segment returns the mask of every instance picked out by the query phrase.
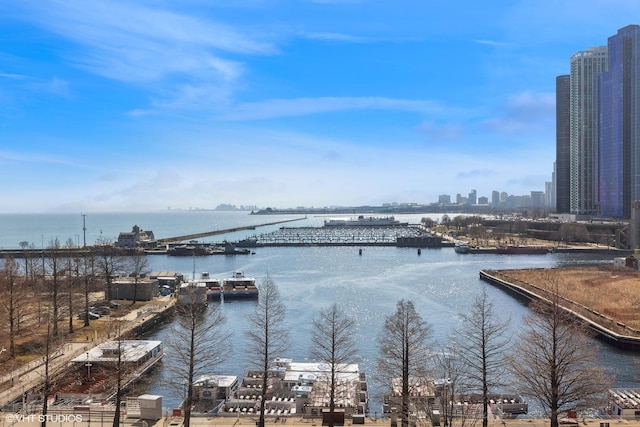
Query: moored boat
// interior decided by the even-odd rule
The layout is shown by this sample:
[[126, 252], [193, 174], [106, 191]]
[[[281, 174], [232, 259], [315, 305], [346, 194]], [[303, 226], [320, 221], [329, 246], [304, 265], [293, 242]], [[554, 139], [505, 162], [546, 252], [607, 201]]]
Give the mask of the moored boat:
[[207, 288], [205, 282], [193, 281], [189, 281], [180, 285], [178, 292], [178, 303], [182, 305], [198, 305], [207, 306]]
[[206, 293], [207, 299], [220, 299], [222, 292], [222, 283], [221, 279], [216, 278], [212, 278], [208, 272], [202, 272], [200, 279], [196, 280], [200, 283], [204, 283], [206, 289]]
[[392, 216], [382, 217], [377, 217], [361, 215], [354, 219], [335, 218], [324, 221], [324, 227], [344, 227], [363, 226], [370, 227], [393, 226], [408, 226], [408, 222], [401, 222], [397, 220]]
[[498, 247], [496, 252], [499, 254], [545, 254], [549, 252], [549, 249], [545, 246], [514, 246], [511, 245], [507, 246], [502, 246]]
[[55, 389], [56, 403], [62, 404], [66, 401], [75, 401], [84, 402], [85, 398], [93, 401], [110, 400], [116, 392], [116, 379], [113, 373], [120, 363], [124, 374], [121, 384], [121, 388], [125, 388], [153, 367], [164, 356], [163, 345], [161, 341], [147, 340], [124, 340], [120, 341], [109, 341], [101, 344], [72, 359], [69, 372], [56, 381], [57, 385]]
[[457, 253], [461, 254], [465, 254], [469, 253], [470, 248], [468, 244], [463, 242], [457, 242], [454, 247], [454, 251]]
[[259, 295], [259, 291], [256, 285], [256, 279], [252, 277], [246, 277], [242, 271], [235, 271], [232, 277], [224, 279], [222, 289], [222, 297], [225, 299], [257, 299]]
[[172, 256], [203, 256], [212, 255], [214, 252], [210, 247], [202, 245], [181, 245], [177, 246], [174, 246], [167, 249], [166, 254]]

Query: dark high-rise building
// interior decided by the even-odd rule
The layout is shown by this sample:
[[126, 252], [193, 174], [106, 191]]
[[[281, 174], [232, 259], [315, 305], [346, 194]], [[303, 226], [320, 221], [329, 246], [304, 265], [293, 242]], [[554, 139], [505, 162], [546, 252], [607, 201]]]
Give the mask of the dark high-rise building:
[[640, 25], [630, 25], [619, 30], [617, 34], [608, 39], [608, 70], [600, 75], [597, 94], [599, 121], [596, 128], [598, 139], [598, 150], [597, 193], [601, 214], [607, 217], [630, 218], [633, 201], [640, 200]]
[[556, 208], [558, 213], [570, 213], [570, 75], [561, 75], [556, 78]]

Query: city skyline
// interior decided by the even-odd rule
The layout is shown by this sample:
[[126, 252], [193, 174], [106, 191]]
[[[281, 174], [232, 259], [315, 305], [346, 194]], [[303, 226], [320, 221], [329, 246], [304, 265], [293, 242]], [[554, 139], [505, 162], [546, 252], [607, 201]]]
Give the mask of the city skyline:
[[640, 119], [638, 101], [640, 90], [640, 25], [631, 24], [619, 29], [607, 39], [607, 45], [594, 47], [578, 52], [571, 57], [570, 75], [558, 76], [556, 89], [557, 105], [556, 138], [558, 212], [586, 217], [593, 216], [631, 219], [633, 207], [640, 199], [640, 185], [637, 178], [640, 167], [640, 146], [637, 141], [640, 130]]
[[569, 58], [576, 52], [602, 44], [640, 10], [635, 0], [564, 2], [497, 1], [489, 5], [463, 0], [438, 5], [358, 0], [311, 0], [292, 3], [273, 0], [247, 0], [220, 7], [196, 0], [181, 2], [34, 1], [0, 4], [0, 175], [5, 184], [0, 212], [77, 212], [157, 210], [224, 204], [286, 207], [342, 205], [378, 205], [390, 202], [433, 203], [441, 195], [474, 189], [489, 199], [494, 188], [517, 196], [545, 190], [555, 162], [555, 76], [569, 73]]

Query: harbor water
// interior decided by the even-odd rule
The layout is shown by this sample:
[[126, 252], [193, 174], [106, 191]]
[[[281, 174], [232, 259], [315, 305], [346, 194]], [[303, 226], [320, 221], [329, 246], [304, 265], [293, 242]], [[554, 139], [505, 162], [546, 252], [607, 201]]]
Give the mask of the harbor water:
[[[392, 314], [399, 299], [412, 300], [423, 319], [430, 325], [434, 349], [440, 344], [445, 344], [453, 329], [460, 324], [460, 313], [466, 313], [481, 290], [486, 289], [500, 318], [509, 324], [509, 331], [516, 341], [523, 324], [522, 318], [530, 312], [527, 306], [500, 290], [479, 280], [480, 269], [503, 269], [547, 267], [612, 260], [596, 256], [568, 254], [524, 255], [484, 255], [456, 254], [453, 248], [423, 249], [420, 256], [415, 248], [377, 247], [364, 247], [361, 256], [357, 247], [272, 247], [254, 249], [255, 255], [189, 257], [149, 256], [150, 269], [154, 271], [176, 271], [190, 278], [206, 271], [213, 277], [222, 279], [231, 276], [234, 271], [241, 270], [248, 276], [256, 277], [258, 284], [268, 275], [278, 286], [283, 300], [287, 307], [286, 325], [291, 334], [288, 352], [281, 356], [309, 362], [313, 318], [336, 301], [356, 320], [356, 339], [361, 369], [367, 373], [371, 389], [371, 411], [380, 411], [379, 395], [387, 389], [376, 376], [375, 367], [378, 351], [377, 343], [382, 330], [385, 316]], [[134, 224], [154, 232], [156, 238], [250, 225], [254, 225], [299, 217], [252, 216], [239, 212], [168, 212], [152, 214], [117, 214], [87, 215], [87, 243], [93, 243], [100, 235], [115, 240], [119, 231], [130, 231]], [[0, 248], [16, 248], [21, 240], [46, 244], [54, 236], [62, 242], [72, 239], [83, 242], [82, 216], [61, 216], [19, 219], [14, 217], [0, 223]], [[212, 302], [207, 310], [222, 310], [227, 320], [224, 326], [230, 333], [231, 356], [223, 362], [210, 368], [210, 372], [242, 376], [251, 365], [246, 356], [248, 317], [256, 307], [253, 301]], [[615, 378], [617, 387], [637, 387], [634, 355], [594, 341], [599, 347], [599, 361]], [[169, 350], [162, 363], [147, 380], [142, 391], [165, 396], [163, 406], [177, 406], [182, 398], [180, 382], [174, 379], [168, 366], [176, 362]], [[278, 225], [203, 240], [207, 241], [234, 240], [276, 230]], [[323, 217], [310, 217], [297, 222], [287, 223], [287, 227], [322, 225]], [[171, 324], [150, 333], [147, 338], [165, 340], [169, 339]], [[396, 216], [415, 224], [423, 216]]]

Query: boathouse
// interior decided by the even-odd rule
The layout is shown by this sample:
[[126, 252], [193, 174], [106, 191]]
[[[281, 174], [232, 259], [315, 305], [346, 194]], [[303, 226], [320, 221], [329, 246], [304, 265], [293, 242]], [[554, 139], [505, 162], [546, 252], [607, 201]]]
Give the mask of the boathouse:
[[157, 242], [152, 231], [147, 231], [143, 230], [135, 224], [131, 232], [121, 232], [118, 237], [117, 246], [121, 248], [131, 249], [138, 248], [146, 248], [144, 249], [154, 248], [157, 246]]
[[111, 287], [107, 291], [107, 299], [124, 300], [128, 300], [133, 301], [134, 297], [136, 301], [149, 301], [158, 296], [159, 294], [159, 283], [157, 279], [152, 279], [146, 276], [137, 278], [127, 277], [118, 277], [113, 281]]

